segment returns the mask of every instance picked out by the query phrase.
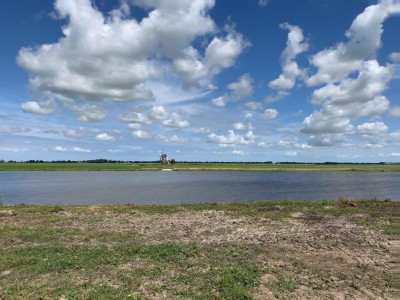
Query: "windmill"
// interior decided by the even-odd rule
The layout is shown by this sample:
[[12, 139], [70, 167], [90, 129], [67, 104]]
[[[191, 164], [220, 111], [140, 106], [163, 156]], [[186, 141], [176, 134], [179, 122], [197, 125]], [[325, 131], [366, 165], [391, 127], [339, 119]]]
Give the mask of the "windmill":
[[168, 158], [167, 154], [164, 153], [164, 148], [163, 146], [162, 151], [160, 157], [160, 162], [162, 165], [166, 165], [169, 164]]

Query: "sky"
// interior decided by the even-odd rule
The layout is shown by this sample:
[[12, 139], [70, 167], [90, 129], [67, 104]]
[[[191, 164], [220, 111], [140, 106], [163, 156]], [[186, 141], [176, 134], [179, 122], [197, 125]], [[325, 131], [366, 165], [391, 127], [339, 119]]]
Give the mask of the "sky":
[[85, 160], [101, 158], [116, 160], [157, 160], [162, 150], [177, 161], [209, 161], [400, 162], [400, 0], [176, 0], [172, 1], [154, 0], [15, 0], [0, 2], [0, 160]]

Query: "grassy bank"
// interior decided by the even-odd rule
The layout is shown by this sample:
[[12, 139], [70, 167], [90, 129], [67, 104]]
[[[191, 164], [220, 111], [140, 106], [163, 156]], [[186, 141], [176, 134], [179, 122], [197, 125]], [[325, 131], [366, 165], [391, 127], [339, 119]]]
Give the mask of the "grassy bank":
[[161, 170], [166, 168], [178, 171], [274, 171], [278, 172], [283, 171], [356, 171], [379, 172], [400, 172], [400, 164], [334, 164], [330, 165], [318, 164], [274, 164], [252, 163], [178, 163], [165, 166], [155, 163], [0, 163], [0, 171], [154, 171]]
[[392, 223], [396, 204], [392, 202], [372, 200], [356, 201], [341, 199], [340, 201], [319, 203], [309, 202], [211, 203], [187, 205], [155, 206], [132, 205], [116, 206], [0, 206], [0, 299], [241, 299], [329, 299], [334, 296], [355, 299], [395, 299], [390, 292], [395, 288], [394, 275], [390, 263], [393, 259], [392, 240], [399, 228]]

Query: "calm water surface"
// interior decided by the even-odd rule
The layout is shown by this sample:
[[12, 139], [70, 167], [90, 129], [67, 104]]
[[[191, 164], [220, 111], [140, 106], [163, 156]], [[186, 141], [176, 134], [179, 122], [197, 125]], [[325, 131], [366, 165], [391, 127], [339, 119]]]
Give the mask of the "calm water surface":
[[148, 172], [92, 172], [0, 172], [0, 196], [5, 204], [16, 204], [20, 203], [33, 204], [124, 204], [128, 203], [153, 204], [171, 204], [215, 201], [280, 200], [335, 200], [342, 196], [358, 199], [376, 197], [382, 199], [400, 200], [400, 173], [368, 172], [219, 172]]

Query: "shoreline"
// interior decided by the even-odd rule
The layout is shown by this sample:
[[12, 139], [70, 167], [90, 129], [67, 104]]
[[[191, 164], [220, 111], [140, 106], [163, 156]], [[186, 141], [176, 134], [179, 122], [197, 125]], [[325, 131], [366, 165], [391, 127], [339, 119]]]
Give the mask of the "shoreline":
[[400, 172], [400, 164], [303, 164], [299, 163], [293, 164], [275, 164], [253, 163], [180, 163], [165, 165], [161, 165], [157, 163], [65, 163], [49, 163], [0, 163], [0, 172], [5, 171], [160, 171], [164, 169], [170, 169], [174, 171], [233, 171], [278, 172]]

